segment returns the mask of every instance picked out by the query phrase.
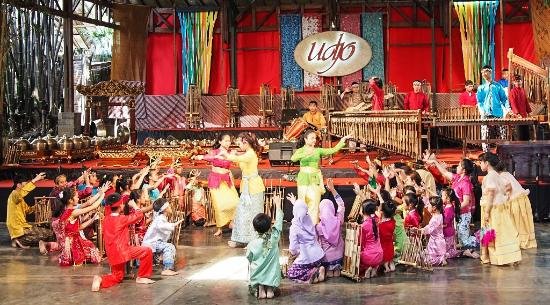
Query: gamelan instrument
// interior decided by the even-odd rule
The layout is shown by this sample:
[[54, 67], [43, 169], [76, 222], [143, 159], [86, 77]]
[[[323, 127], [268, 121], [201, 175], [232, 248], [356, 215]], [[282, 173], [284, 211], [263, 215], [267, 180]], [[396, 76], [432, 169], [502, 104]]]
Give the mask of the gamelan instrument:
[[309, 126], [309, 124], [302, 118], [296, 118], [289, 127], [287, 127], [286, 131], [282, 137], [286, 140], [294, 140], [299, 138], [302, 134]]
[[384, 111], [342, 112], [332, 112], [329, 119], [330, 127], [330, 133], [341, 137], [352, 133], [354, 139], [363, 144], [390, 151], [417, 159], [421, 159], [422, 121], [420, 111], [416, 110], [386, 110]]

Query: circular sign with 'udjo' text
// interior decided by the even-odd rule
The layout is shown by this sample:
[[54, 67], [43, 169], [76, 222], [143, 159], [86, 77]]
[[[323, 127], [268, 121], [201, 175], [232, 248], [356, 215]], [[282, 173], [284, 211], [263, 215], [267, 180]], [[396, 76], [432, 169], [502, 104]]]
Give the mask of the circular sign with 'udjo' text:
[[297, 63], [305, 70], [311, 73], [321, 76], [342, 76], [350, 74], [359, 70], [366, 66], [372, 58], [372, 50], [369, 44], [362, 38], [351, 33], [339, 31], [329, 31], [309, 36], [300, 42], [295, 49], [294, 56]]

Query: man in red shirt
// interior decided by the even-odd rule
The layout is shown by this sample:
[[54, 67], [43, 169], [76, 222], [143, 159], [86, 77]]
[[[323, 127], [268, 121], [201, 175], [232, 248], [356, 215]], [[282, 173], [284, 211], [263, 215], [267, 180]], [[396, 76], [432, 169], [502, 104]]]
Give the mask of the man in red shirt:
[[384, 110], [384, 98], [383, 83], [381, 79], [378, 77], [374, 76], [369, 79], [370, 90], [371, 89], [374, 93], [372, 98], [373, 104], [372, 110], [378, 111], [383, 110]]
[[[511, 112], [517, 117], [526, 118], [530, 114], [531, 110], [524, 88], [522, 86], [522, 80], [521, 76], [516, 74], [513, 79], [513, 87], [509, 93], [509, 100], [511, 108]], [[517, 128], [517, 134], [518, 140], [523, 141], [529, 140], [529, 125], [518, 125]]]
[[429, 104], [427, 95], [421, 91], [421, 81], [415, 80], [413, 83], [413, 91], [409, 92], [405, 97], [404, 104], [404, 110], [420, 110], [424, 113], [429, 112]]
[[111, 274], [102, 276], [94, 276], [92, 287], [92, 291], [98, 291], [102, 288], [107, 288], [118, 284], [123, 280], [125, 272], [125, 263], [134, 259], [139, 259], [139, 268], [136, 283], [143, 284], [150, 284], [155, 282], [149, 278], [152, 273], [152, 262], [153, 256], [151, 248], [138, 246], [130, 246], [129, 235], [129, 225], [136, 223], [144, 217], [144, 213], [152, 210], [152, 205], [139, 210], [136, 206], [136, 211], [129, 215], [120, 214], [124, 208], [124, 203], [121, 197], [117, 192], [108, 196], [106, 200], [108, 206], [110, 206], [110, 214], [106, 215], [103, 222], [103, 226], [105, 249], [111, 270]]
[[468, 79], [465, 83], [465, 90], [459, 97], [459, 103], [461, 107], [476, 107], [477, 105], [477, 100], [476, 93], [473, 92], [474, 85], [473, 81], [469, 80]]

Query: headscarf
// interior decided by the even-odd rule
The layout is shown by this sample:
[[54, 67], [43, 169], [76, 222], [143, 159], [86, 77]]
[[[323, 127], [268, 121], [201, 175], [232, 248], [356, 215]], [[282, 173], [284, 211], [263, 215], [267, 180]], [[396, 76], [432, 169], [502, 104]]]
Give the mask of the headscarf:
[[303, 200], [297, 199], [293, 206], [293, 215], [292, 224], [290, 230], [295, 231], [298, 238], [298, 243], [308, 243], [312, 242], [316, 240], [316, 233], [314, 225], [308, 212], [307, 206]]
[[335, 214], [335, 210], [334, 205], [332, 201], [328, 199], [323, 199], [320, 203], [320, 220], [319, 225], [322, 233], [325, 239], [333, 246], [337, 246], [340, 236], [340, 220]]

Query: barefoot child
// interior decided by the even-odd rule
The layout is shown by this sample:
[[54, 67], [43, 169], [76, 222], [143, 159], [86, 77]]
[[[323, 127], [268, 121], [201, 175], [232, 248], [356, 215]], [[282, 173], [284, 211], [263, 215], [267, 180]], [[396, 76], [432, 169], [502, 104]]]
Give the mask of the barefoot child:
[[383, 252], [383, 256], [384, 272], [391, 272], [395, 271], [395, 265], [393, 261], [395, 252], [394, 249], [394, 232], [396, 227], [396, 223], [393, 217], [395, 213], [396, 208], [394, 204], [390, 201], [386, 201], [382, 203], [382, 218], [379, 223], [379, 229], [380, 241]]
[[314, 224], [308, 212], [308, 208], [305, 202], [301, 199], [297, 200], [294, 194], [290, 193], [287, 198], [293, 205], [293, 215], [292, 224], [289, 231], [289, 239], [290, 243], [289, 248], [291, 255], [297, 256], [293, 263], [289, 268], [287, 273], [288, 278], [297, 282], [316, 283], [324, 281], [325, 277], [325, 268], [321, 265], [325, 254], [319, 243]]
[[336, 277], [340, 276], [340, 271], [343, 265], [344, 245], [344, 241], [341, 235], [341, 227], [344, 221], [345, 205], [341, 197], [335, 189], [332, 179], [327, 179], [327, 188], [333, 195], [338, 206], [336, 213], [333, 202], [328, 199], [323, 199], [320, 203], [320, 222], [316, 226], [316, 230], [320, 244], [325, 253], [322, 265], [325, 267], [327, 277]]
[[246, 256], [249, 262], [249, 291], [259, 299], [274, 297], [281, 280], [281, 272], [279, 260], [279, 242], [282, 230], [283, 221], [282, 198], [278, 195], [274, 195], [273, 202], [276, 207], [276, 217], [275, 224], [271, 228], [272, 218], [263, 213], [259, 213], [253, 220], [253, 225], [259, 237], [251, 241], [247, 246]]
[[173, 271], [176, 252], [175, 246], [171, 243], [167, 243], [176, 226], [180, 224], [184, 219], [184, 218], [174, 223], [170, 223], [167, 218], [171, 216], [172, 212], [169, 202], [164, 198], [159, 198], [153, 203], [154, 216], [153, 220], [148, 228], [143, 240], [142, 246], [146, 246], [152, 249], [153, 253], [162, 254], [163, 270], [160, 275], [170, 276], [177, 275], [179, 272]]
[[375, 214], [377, 207], [376, 203], [372, 199], [368, 199], [362, 204], [361, 217], [362, 215], [361, 234], [361, 244], [360, 267], [360, 274], [364, 274], [365, 278], [375, 277], [379, 266], [383, 260], [383, 252], [380, 241], [377, 223], [377, 218]]
[[136, 283], [141, 284], [150, 284], [155, 282], [149, 278], [152, 273], [152, 252], [150, 247], [130, 246], [129, 235], [129, 225], [136, 223], [144, 217], [144, 214], [152, 209], [152, 205], [143, 208], [129, 215], [123, 215], [124, 204], [122, 198], [117, 192], [108, 196], [106, 201], [111, 210], [110, 214], [105, 216], [103, 226], [105, 249], [111, 270], [111, 274], [102, 276], [94, 276], [92, 287], [92, 291], [99, 291], [100, 288], [107, 288], [119, 284], [124, 278], [126, 262], [135, 259], [139, 259], [139, 268]]
[[443, 200], [439, 197], [434, 196], [430, 198], [430, 211], [432, 216], [428, 225], [421, 229], [422, 234], [430, 235], [426, 250], [427, 254], [426, 260], [432, 265], [446, 265], [446, 244], [443, 235]]

